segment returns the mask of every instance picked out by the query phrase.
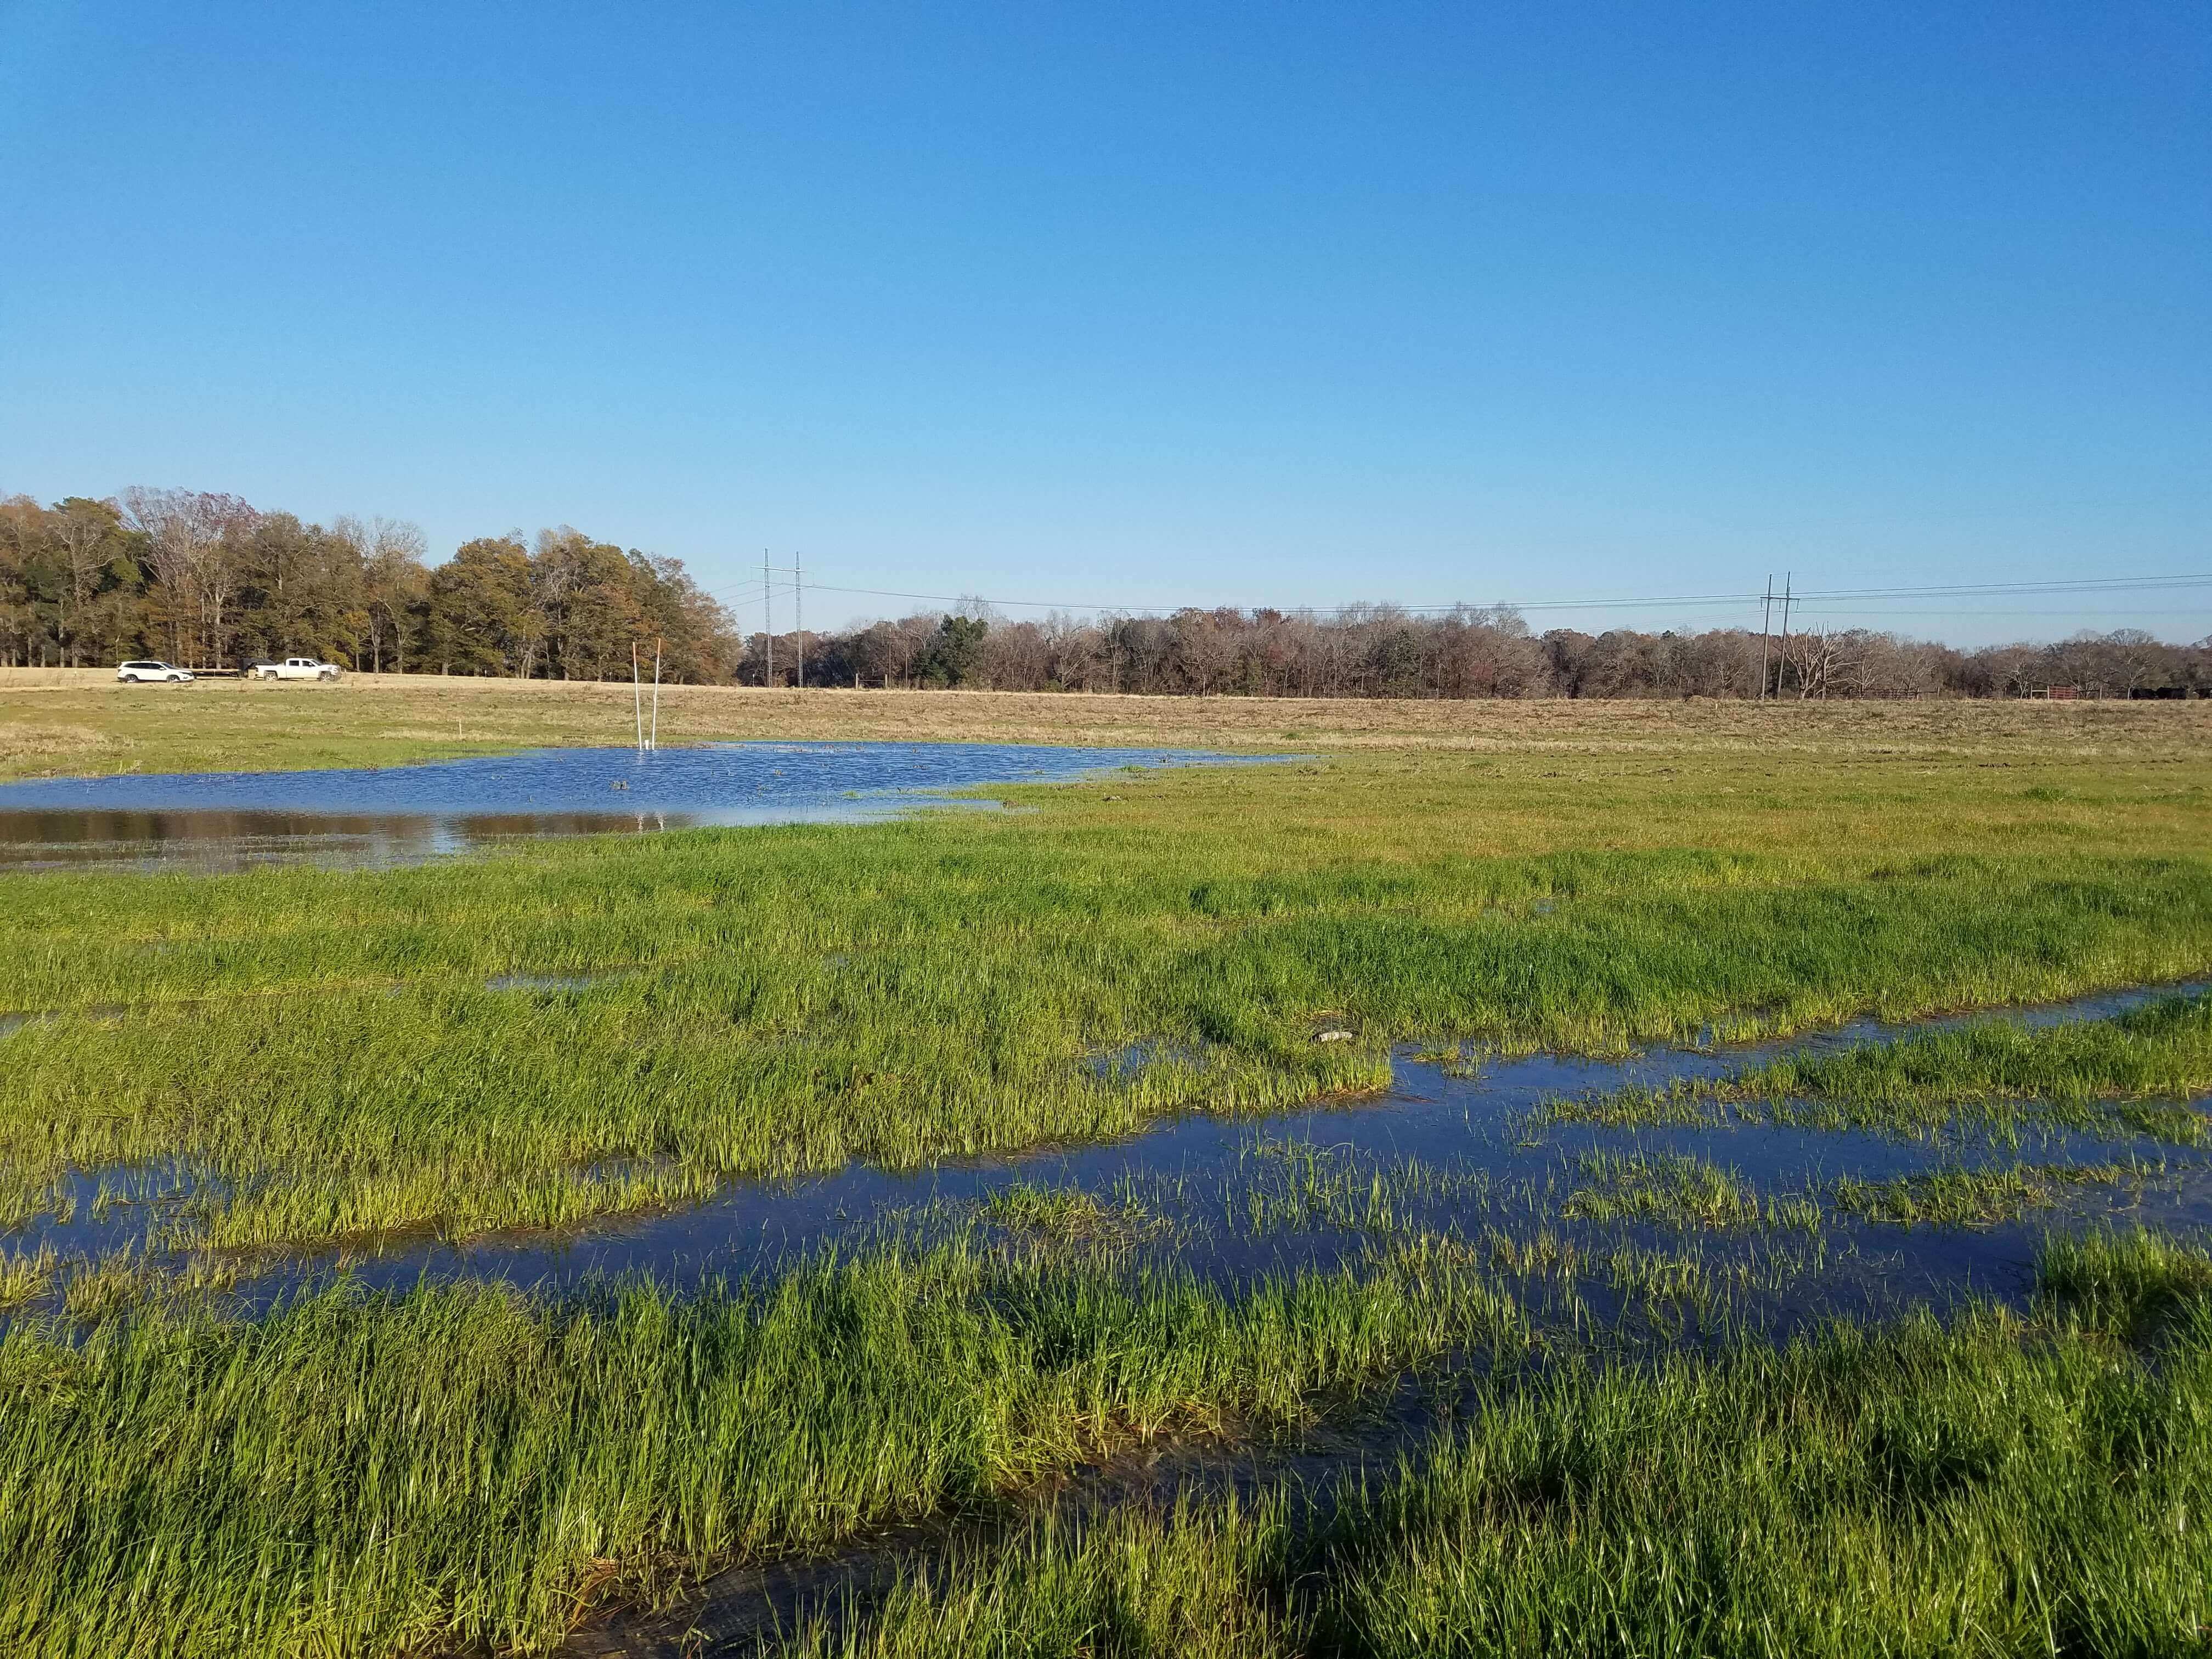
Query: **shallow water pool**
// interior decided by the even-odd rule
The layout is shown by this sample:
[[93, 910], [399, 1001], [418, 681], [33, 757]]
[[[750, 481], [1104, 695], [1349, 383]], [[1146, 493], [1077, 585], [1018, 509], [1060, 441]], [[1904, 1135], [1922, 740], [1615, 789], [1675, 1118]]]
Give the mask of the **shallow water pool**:
[[[252, 1305], [325, 1279], [340, 1261], [363, 1287], [400, 1291], [420, 1279], [496, 1279], [544, 1292], [637, 1274], [685, 1291], [714, 1278], [773, 1275], [809, 1254], [948, 1237], [979, 1219], [1019, 1238], [1040, 1218], [1036, 1199], [1078, 1200], [1074, 1220], [1130, 1259], [1190, 1271], [1226, 1287], [1358, 1261], [1376, 1248], [1423, 1237], [1492, 1251], [1498, 1240], [1549, 1237], [1598, 1268], [1625, 1252], [1694, 1256], [1697, 1273], [1754, 1278], [1757, 1301], [1788, 1324], [1838, 1313], [1887, 1313], [1972, 1292], [2026, 1299], [2045, 1230], [2092, 1221], [2141, 1222], [2188, 1231], [2212, 1227], [2212, 1146], [2162, 1140], [2116, 1120], [2097, 1131], [2031, 1123], [2021, 1136], [1986, 1135], [1968, 1120], [1932, 1136], [1729, 1119], [1623, 1127], [1547, 1116], [1547, 1104], [1734, 1075], [1783, 1055], [1813, 1056], [1991, 1021], [2036, 1028], [2113, 1018], [2163, 997], [2205, 995], [2205, 984], [2107, 993], [2062, 1004], [1888, 1025], [1865, 1020], [1822, 1033], [1725, 1049], [1658, 1048], [1619, 1060], [1541, 1054], [1446, 1066], [1401, 1047], [1387, 1091], [1249, 1116], [1182, 1112], [1119, 1139], [890, 1170], [863, 1164], [791, 1179], [736, 1179], [704, 1203], [665, 1212], [611, 1217], [564, 1235], [490, 1234], [460, 1243], [403, 1236], [358, 1250], [264, 1258], [240, 1287]], [[228, 1193], [228, 1182], [185, 1167], [74, 1171], [51, 1208], [14, 1233], [13, 1249], [74, 1255], [150, 1249], [179, 1206]], [[2052, 1180], [2045, 1201], [1980, 1224], [1893, 1224], [1836, 1206], [1836, 1183], [1907, 1181], [1962, 1170], [2049, 1172], [2123, 1163], [2139, 1174], [2075, 1186]], [[1765, 1210], [1704, 1222], [1595, 1202], [1635, 1172], [1703, 1171]], [[1162, 1048], [1103, 1060], [1119, 1071], [1154, 1060], [1204, 1066], [1203, 1051]], [[1586, 1285], [1584, 1302], [1604, 1308], [1611, 1292]]]
[[1001, 744], [857, 742], [714, 744], [641, 753], [629, 748], [560, 749], [393, 768], [283, 772], [131, 775], [0, 784], [0, 870], [31, 871], [97, 866], [218, 872], [269, 863], [304, 862], [331, 866], [383, 866], [413, 863], [525, 838], [605, 833], [637, 834], [694, 827], [861, 821], [892, 816], [920, 807], [990, 809], [998, 803], [945, 793], [995, 785], [1064, 781], [1113, 769], [1232, 763], [1240, 758], [1199, 751]]

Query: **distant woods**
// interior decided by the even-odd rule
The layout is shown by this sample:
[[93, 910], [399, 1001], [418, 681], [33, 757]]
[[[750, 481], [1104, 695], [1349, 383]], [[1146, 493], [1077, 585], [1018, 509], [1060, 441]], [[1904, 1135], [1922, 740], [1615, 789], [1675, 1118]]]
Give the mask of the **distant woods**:
[[0, 664], [81, 665], [151, 655], [192, 667], [229, 666], [259, 657], [313, 654], [358, 670], [590, 679], [629, 677], [632, 642], [662, 642], [664, 677], [697, 684], [733, 678], [743, 648], [729, 615], [695, 584], [678, 561], [596, 541], [570, 528], [471, 540], [433, 567], [420, 529], [399, 520], [341, 517], [327, 526], [256, 508], [235, 496], [174, 489], [130, 489], [112, 501], [74, 497], [45, 508], [24, 495], [0, 501]]
[[664, 678], [700, 683], [793, 684], [802, 655], [807, 684], [1321, 697], [1753, 697], [1761, 688], [1786, 698], [2027, 696], [2056, 687], [2109, 696], [2212, 692], [2212, 641], [2172, 646], [2135, 629], [1966, 651], [1867, 629], [1798, 629], [1764, 642], [1756, 629], [1533, 633], [1514, 611], [1465, 607], [1439, 617], [1368, 605], [1323, 617], [1257, 609], [1009, 622], [979, 605], [805, 635], [750, 634], [675, 560], [600, 541], [568, 527], [470, 541], [433, 566], [421, 531], [400, 520], [341, 517], [325, 527], [225, 495], [131, 488], [112, 500], [0, 498], [0, 665], [90, 665], [149, 655], [200, 668], [309, 653], [360, 671], [626, 680], [633, 641], [662, 642]]
[[[2212, 694], [2212, 644], [2168, 646], [2138, 630], [2081, 635], [2057, 645], [2020, 644], [1966, 651], [1869, 630], [1798, 629], [1763, 641], [1757, 629], [1586, 633], [1561, 628], [1536, 635], [1511, 609], [1463, 607], [1442, 616], [1416, 615], [1387, 605], [1355, 605], [1322, 617], [1264, 610], [1187, 610], [1170, 616], [1011, 623], [985, 615], [920, 616], [807, 639], [808, 682], [1164, 694], [1378, 698], [1676, 697], [1753, 698], [1761, 687], [1784, 698], [2026, 696], [2056, 687], [2119, 697], [2157, 690]], [[791, 641], [778, 639], [775, 660], [787, 682]], [[748, 678], [758, 684], [757, 641], [745, 660]]]

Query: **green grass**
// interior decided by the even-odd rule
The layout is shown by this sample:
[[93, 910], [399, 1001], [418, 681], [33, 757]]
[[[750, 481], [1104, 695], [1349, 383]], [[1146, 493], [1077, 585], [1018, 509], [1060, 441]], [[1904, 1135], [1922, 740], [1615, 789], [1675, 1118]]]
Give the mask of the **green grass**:
[[2212, 1534], [2202, 1523], [2212, 1491], [2212, 1313], [2200, 1288], [2174, 1344], [2158, 1363], [2120, 1363], [2087, 1335], [2025, 1332], [2001, 1315], [1975, 1316], [1947, 1330], [1925, 1316], [1878, 1332], [1844, 1329], [1778, 1351], [1750, 1345], [1711, 1361], [1676, 1355], [1648, 1367], [1562, 1374], [1496, 1387], [1471, 1425], [1437, 1455], [1341, 1521], [1321, 1553], [1316, 1626], [1353, 1653], [2147, 1653], [2195, 1650], [2212, 1625]]
[[[1682, 1331], [1686, 1318], [1698, 1330], [1718, 1332], [1743, 1326], [1746, 1306], [1753, 1300], [1765, 1301], [1827, 1264], [1826, 1241], [1816, 1231], [1776, 1246], [1762, 1244], [1712, 1253], [1694, 1237], [1661, 1249], [1631, 1241], [1576, 1238], [1541, 1223], [1524, 1233], [1487, 1228], [1472, 1245], [1455, 1236], [1431, 1240], [1427, 1247], [1451, 1259], [1475, 1261], [1499, 1277], [1521, 1281], [1526, 1304], [1547, 1329], [1570, 1328], [1586, 1340], [1601, 1337], [1607, 1350]], [[1601, 1331], [1588, 1292], [1598, 1287], [1612, 1292], [1617, 1310], [1614, 1331]]]
[[1799, 1194], [1763, 1198], [1739, 1176], [1702, 1158], [1681, 1154], [1601, 1152], [1584, 1154], [1575, 1161], [1577, 1184], [1560, 1210], [1565, 1218], [1581, 1220], [1650, 1222], [1677, 1228], [1727, 1229], [1749, 1227], [1817, 1229], [1820, 1218], [1817, 1205]]
[[[12, 884], [28, 947], [0, 963], [0, 1000], [68, 1010], [129, 1002], [129, 1018], [66, 1012], [0, 1039], [0, 1155], [15, 1182], [173, 1158], [223, 1185], [167, 1222], [181, 1244], [330, 1244], [385, 1232], [564, 1226], [605, 1212], [690, 1202], [732, 1177], [832, 1167], [855, 1158], [898, 1165], [1125, 1133], [1176, 1109], [1258, 1111], [1385, 1082], [1388, 1041], [1443, 1030], [1507, 1045], [1603, 1048], [1690, 1037], [1717, 1022], [1777, 1032], [1969, 1001], [2026, 1000], [2193, 970], [2212, 956], [2212, 888], [2194, 864], [1936, 859], [1882, 874], [1782, 859], [1680, 853], [1533, 858], [1242, 877], [1270, 843], [1166, 847], [1048, 823], [728, 832], [556, 847], [463, 866], [378, 874], [279, 872], [209, 880], [60, 878]], [[1205, 1054], [1115, 1076], [1086, 1061], [1139, 1039]], [[629, 972], [581, 989], [490, 990], [488, 980], [512, 971], [578, 974], [623, 965]], [[1492, 908], [1498, 898], [1548, 890], [1573, 897], [1540, 917]], [[1363, 1033], [1351, 1044], [1311, 1041], [1322, 1010]]]
[[1780, 1353], [1748, 1348], [1717, 1365], [1675, 1359], [1649, 1371], [1565, 1377], [1498, 1403], [1443, 1454], [1347, 1523], [1331, 1565], [1352, 1583], [1321, 1615], [1354, 1650], [1384, 1656], [1453, 1652], [1996, 1653], [2178, 1651], [2200, 1643], [2212, 1615], [2212, 1541], [2196, 1522], [2212, 1492], [2212, 1446], [2197, 1401], [2212, 1361], [2203, 1334], [2170, 1371], [2112, 1368], [2089, 1344], [2025, 1346], [2000, 1322], [1947, 1333], [1923, 1321], [1889, 1335], [1840, 1334]]
[[642, 1287], [550, 1304], [487, 1286], [419, 1291], [398, 1299], [329, 1291], [251, 1323], [151, 1304], [76, 1343], [34, 1322], [0, 1338], [0, 1647], [13, 1654], [382, 1652], [477, 1641], [543, 1647], [569, 1624], [580, 1595], [611, 1582], [645, 1593], [717, 1563], [831, 1546], [881, 1523], [988, 1505], [1087, 1456], [1160, 1436], [1291, 1433], [1403, 1371], [1468, 1347], [1516, 1352], [1523, 1339], [1516, 1310], [1471, 1270], [1412, 1254], [1360, 1273], [1306, 1276], [1229, 1298], [1171, 1273], [1124, 1280], [1096, 1267], [1011, 1261], [951, 1248], [807, 1266], [757, 1291], [714, 1291], [681, 1301]]
[[[858, 1158], [896, 1165], [1121, 1134], [1179, 1109], [1256, 1111], [1381, 1085], [1390, 1042], [1447, 1042], [1461, 1052], [1583, 1048], [1802, 1031], [1846, 1018], [2032, 1001], [2202, 972], [2212, 960], [2211, 820], [2180, 799], [2212, 772], [2195, 725], [2106, 722], [2078, 750], [2024, 749], [2023, 715], [1914, 710], [1792, 722], [1788, 773], [1743, 739], [1738, 710], [1526, 714], [1391, 708], [1395, 743], [1448, 743], [1462, 721], [1491, 750], [1371, 750], [1307, 767], [1147, 774], [1101, 792], [1080, 787], [1006, 791], [1033, 812], [886, 825], [716, 831], [545, 846], [437, 867], [368, 874], [281, 869], [222, 878], [82, 874], [6, 879], [18, 947], [0, 961], [0, 1012], [53, 1013], [0, 1038], [0, 1217], [15, 1216], [61, 1171], [179, 1160], [210, 1183], [197, 1204], [162, 1208], [163, 1238], [189, 1247], [328, 1247], [394, 1233], [574, 1227], [604, 1215], [690, 1203], [732, 1177], [823, 1169]], [[2094, 807], [2022, 802], [2023, 768], [2058, 777]], [[489, 989], [507, 975], [605, 977], [574, 988]], [[1122, 1075], [1096, 1062], [1135, 1043], [1155, 1056]]]
[[2140, 1185], [2164, 1172], [2160, 1167], [2130, 1161], [2089, 1165], [2046, 1164], [1975, 1169], [1953, 1167], [1878, 1181], [1844, 1177], [1831, 1184], [1826, 1195], [1835, 1211], [1890, 1224], [1983, 1226], [2014, 1218], [2027, 1211], [2055, 1204], [2069, 1191], [2088, 1186]]
[[[109, 1171], [105, 1206], [140, 1205], [184, 1261], [9, 1255], [15, 1308], [58, 1296], [60, 1310], [0, 1333], [0, 1649], [56, 1659], [108, 1653], [392, 1655], [552, 1643], [595, 1595], [672, 1596], [699, 1571], [843, 1542], [902, 1519], [1006, 1515], [1081, 1460], [1165, 1439], [1263, 1443], [1343, 1419], [1457, 1353], [1497, 1365], [1460, 1437], [1319, 1537], [1285, 1507], [1127, 1516], [956, 1560], [860, 1636], [885, 1652], [1406, 1652], [1541, 1643], [1586, 1651], [1949, 1651], [1972, 1630], [1990, 1650], [2170, 1651], [2201, 1638], [2205, 1463], [2202, 1259], [2162, 1242], [2053, 1244], [2033, 1328], [1990, 1319], [1599, 1366], [1680, 1329], [1711, 1342], [1739, 1304], [1819, 1266], [1820, 1237], [1746, 1231], [1747, 1195], [1692, 1169], [1583, 1182], [1623, 1219], [1686, 1228], [1675, 1248], [1557, 1233], [1469, 1177], [1317, 1153], [1275, 1158], [1250, 1228], [1355, 1225], [1367, 1234], [1358, 1266], [1222, 1293], [1109, 1249], [1154, 1212], [1040, 1188], [1010, 1193], [988, 1218], [1004, 1245], [876, 1252], [688, 1299], [640, 1287], [554, 1298], [468, 1285], [389, 1298], [331, 1291], [249, 1323], [214, 1296], [262, 1249], [340, 1245], [378, 1235], [561, 1227], [696, 1199], [731, 1178], [1096, 1140], [1188, 1108], [1254, 1112], [1375, 1089], [1401, 1039], [1464, 1056], [1771, 1035], [2190, 977], [2212, 966], [2212, 725], [2064, 710], [1344, 708], [1316, 763], [1007, 792], [1028, 813], [545, 845], [419, 871], [10, 878], [0, 1012], [52, 1013], [0, 1037], [0, 1226], [52, 1211], [64, 1170]], [[2203, 1074], [2203, 1014], [2185, 1008], [2011, 1051], [1917, 1049], [1890, 1079], [1837, 1073], [1824, 1109], [1917, 1119], [2060, 1111], [2184, 1139], [2198, 1121], [2164, 1103]], [[435, 686], [390, 700], [154, 704], [89, 740], [105, 763], [374, 757], [566, 736], [599, 705], [549, 692], [509, 729], [446, 739], [453, 698], [514, 714], [495, 692]], [[1041, 700], [1069, 740], [1147, 737], [1127, 700]], [[1177, 703], [1187, 727], [1273, 743], [1290, 711]], [[1486, 1226], [1475, 1240], [1422, 1233], [1412, 1218], [1447, 1182]], [[53, 734], [0, 756], [21, 770], [84, 746]], [[574, 988], [489, 988], [510, 974], [599, 977]], [[1011, 705], [951, 698], [911, 706], [998, 719]], [[163, 1199], [173, 1159], [209, 1184]], [[214, 715], [252, 707], [250, 743]]]
[[28, 1305], [46, 1294], [53, 1283], [58, 1264], [56, 1253], [48, 1246], [34, 1251], [0, 1250], [0, 1313], [7, 1313]]
[[[1534, 1365], [1524, 1319], [1458, 1251], [1419, 1248], [1230, 1297], [1180, 1279], [949, 1248], [811, 1264], [763, 1286], [678, 1300], [639, 1287], [548, 1302], [477, 1285], [369, 1297], [336, 1288], [252, 1323], [149, 1304], [74, 1343], [35, 1322], [0, 1337], [0, 1644], [23, 1655], [385, 1653], [486, 1643], [543, 1650], [596, 1597], [679, 1593], [695, 1574], [729, 1563], [833, 1547], [900, 1520], [1012, 1516], [1016, 1542], [953, 1552], [856, 1628], [860, 1652], [1158, 1652], [1406, 1654], [1442, 1651], [1950, 1652], [1971, 1632], [1991, 1651], [2177, 1651], [2212, 1617], [2212, 1545], [2199, 1521], [2212, 1494], [2212, 1258], [2171, 1239], [2095, 1235], [2045, 1250], [2044, 1325], [1997, 1313], [1829, 1332], [1776, 1349], [1753, 1340], [1599, 1364], [1553, 1340]], [[1022, 1530], [1019, 1496], [1079, 1463], [1152, 1438], [1278, 1437], [1352, 1413], [1407, 1370], [1472, 1350], [1491, 1363], [1456, 1376], [1458, 1423], [1324, 1525], [1298, 1524], [1287, 1492], [1242, 1509], [1124, 1513], [1088, 1528]], [[2113, 1348], [2155, 1324], [2154, 1348]]]
[[1533, 1115], [1534, 1124], [1584, 1121], [1618, 1127], [1652, 1124], [1701, 1125], [1732, 1121], [1828, 1130], [1863, 1130], [1926, 1138], [1961, 1127], [2015, 1143], [2026, 1131], [2072, 1130], [2108, 1135], [2142, 1135], [2191, 1148], [2212, 1141], [2212, 1120], [2186, 1102], [2212, 1094], [2212, 996], [2177, 994], [2106, 1019], [2032, 1028], [2012, 1020], [1991, 1019], [1826, 1053], [1784, 1056], [1721, 1079], [1686, 1081], [1659, 1090], [1633, 1089], [1547, 1103]]
[[1784, 1060], [1740, 1079], [1736, 1086], [1747, 1093], [1802, 1094], [1863, 1102], [1916, 1103], [1940, 1096], [1975, 1102], [2032, 1099], [2065, 1103], [2196, 1095], [2212, 1091], [2212, 996], [2166, 997], [2106, 1021], [2036, 1029], [2009, 1021], [1989, 1021], [1919, 1035], [1900, 1043]]
[[2139, 1342], [2175, 1320], [2195, 1317], [2212, 1295], [2212, 1254], [2204, 1244], [2137, 1228], [2124, 1233], [2111, 1230], [2054, 1237], [2046, 1242], [2039, 1263], [2039, 1288], [2046, 1303], [2056, 1310], [2091, 1328]]
[[1448, 1205], [1462, 1218], [1486, 1212], [1492, 1200], [1493, 1178], [1483, 1170], [1448, 1167], [1408, 1157], [1378, 1158], [1290, 1137], [1261, 1134], [1243, 1149], [1235, 1178], [1224, 1185], [1223, 1200], [1231, 1222], [1251, 1237], [1303, 1230], [1340, 1230], [1385, 1236], [1417, 1230], [1416, 1207]]
[[969, 1547], [903, 1576], [876, 1608], [840, 1608], [804, 1624], [793, 1640], [769, 1650], [814, 1659], [939, 1659], [945, 1656], [1065, 1656], [1065, 1659], [1285, 1659], [1304, 1653], [1309, 1619], [1284, 1607], [1274, 1590], [1295, 1542], [1284, 1503], [1273, 1498], [1250, 1508], [1237, 1503], [1119, 1512], [1077, 1525], [1052, 1515], [988, 1548]]
[[1055, 1244], [1092, 1244], [1122, 1248], [1161, 1233], [1166, 1224], [1133, 1197], [1123, 1195], [1110, 1202], [1081, 1188], [1049, 1187], [1021, 1181], [998, 1188], [975, 1207], [975, 1213], [986, 1222], [1007, 1231]]
[[0, 1166], [0, 1236], [4, 1236], [45, 1215], [65, 1222], [74, 1218], [76, 1208], [72, 1191], [46, 1170], [33, 1170], [15, 1163]]
[[1946, 1327], [1924, 1316], [1882, 1329], [1837, 1328], [1778, 1350], [1752, 1344], [1628, 1365], [1512, 1371], [1482, 1384], [1458, 1426], [1409, 1457], [1394, 1476], [1316, 1514], [1289, 1487], [1250, 1500], [1129, 1511], [1087, 1526], [1044, 1520], [1006, 1546], [958, 1549], [909, 1575], [871, 1616], [822, 1620], [786, 1650], [811, 1655], [1029, 1654], [1406, 1659], [1434, 1655], [2143, 1655], [2201, 1651], [2212, 1628], [2212, 1315], [2201, 1278], [2159, 1359], [2114, 1355], [2094, 1326], [2039, 1331], [1988, 1310]]

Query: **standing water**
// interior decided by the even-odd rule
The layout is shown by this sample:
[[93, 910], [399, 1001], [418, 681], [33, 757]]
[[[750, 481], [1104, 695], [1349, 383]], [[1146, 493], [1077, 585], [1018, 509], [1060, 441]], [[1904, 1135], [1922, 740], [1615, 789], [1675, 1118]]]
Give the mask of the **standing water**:
[[999, 744], [860, 743], [731, 743], [641, 752], [627, 748], [553, 750], [389, 769], [122, 776], [0, 785], [0, 870], [35, 870], [92, 865], [220, 871], [276, 861], [386, 867], [523, 838], [597, 833], [640, 833], [699, 826], [844, 822], [886, 817], [919, 806], [991, 808], [990, 800], [946, 799], [945, 793], [987, 786], [1063, 781], [1113, 769], [1230, 763], [1235, 757], [1195, 751]]

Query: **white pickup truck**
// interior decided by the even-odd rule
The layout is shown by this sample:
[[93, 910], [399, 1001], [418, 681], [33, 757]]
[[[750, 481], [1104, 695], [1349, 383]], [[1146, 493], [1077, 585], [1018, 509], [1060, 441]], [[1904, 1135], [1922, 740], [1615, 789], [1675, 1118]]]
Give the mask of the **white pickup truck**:
[[332, 681], [338, 678], [342, 671], [337, 665], [311, 658], [295, 656], [280, 662], [257, 662], [250, 665], [246, 672], [251, 678], [264, 680], [309, 680]]

